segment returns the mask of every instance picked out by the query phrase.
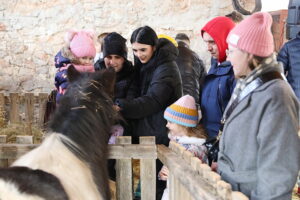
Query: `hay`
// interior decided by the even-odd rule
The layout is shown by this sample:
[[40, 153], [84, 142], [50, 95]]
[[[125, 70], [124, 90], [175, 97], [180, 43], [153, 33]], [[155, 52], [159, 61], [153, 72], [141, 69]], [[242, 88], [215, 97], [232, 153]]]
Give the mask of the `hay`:
[[[19, 123], [17, 124], [10, 124], [1, 128], [0, 131], [0, 135], [7, 135], [7, 143], [15, 143], [16, 141], [16, 136], [22, 135], [26, 135], [26, 130], [28, 127], [26, 123]], [[34, 126], [32, 126], [32, 130], [33, 142], [34, 144], [38, 144], [41, 143], [42, 137], [43, 139], [44, 134], [43, 130]]]

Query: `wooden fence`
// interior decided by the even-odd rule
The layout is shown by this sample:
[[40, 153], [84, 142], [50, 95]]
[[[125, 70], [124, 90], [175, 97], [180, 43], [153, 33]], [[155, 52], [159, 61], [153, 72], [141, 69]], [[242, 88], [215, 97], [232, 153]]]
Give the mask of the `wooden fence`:
[[[163, 145], [155, 145], [155, 137], [140, 137], [140, 144], [131, 144], [131, 137], [118, 137], [116, 145], [109, 145], [109, 159], [117, 159], [116, 166], [116, 198], [119, 200], [133, 200], [133, 186], [132, 159], [140, 159], [141, 200], [155, 200], [156, 169], [156, 159], [160, 159], [170, 170], [169, 181], [169, 194], [170, 200], [247, 200], [248, 198], [239, 192], [233, 192], [230, 185], [222, 180], [218, 174], [212, 171], [208, 165], [201, 163], [201, 161], [183, 148], [175, 143], [171, 142], [169, 148]], [[19, 157], [37, 146], [34, 144], [0, 144], [0, 157], [2, 165], [6, 163], [5, 160], [11, 161]], [[2, 136], [0, 140], [5, 141]]]
[[11, 93], [7, 94], [3, 93], [0, 93], [0, 106], [2, 114], [5, 118], [5, 122], [13, 124], [14, 123], [18, 123], [25, 122], [27, 127], [26, 130], [26, 134], [31, 136], [32, 132], [32, 126], [34, 125], [42, 129], [44, 121], [44, 115], [46, 107], [46, 103], [48, 95], [47, 93], [41, 93], [37, 94], [31, 93], [22, 93], [24, 94], [16, 93]]

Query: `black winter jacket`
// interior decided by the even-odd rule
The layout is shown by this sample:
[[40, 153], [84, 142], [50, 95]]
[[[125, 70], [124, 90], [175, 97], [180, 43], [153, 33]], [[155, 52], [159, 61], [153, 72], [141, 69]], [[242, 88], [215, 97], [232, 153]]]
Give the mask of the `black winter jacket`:
[[145, 64], [140, 63], [136, 65], [140, 68], [139, 74], [136, 78], [139, 90], [139, 97], [131, 100], [121, 99], [117, 99], [116, 102], [121, 108], [121, 113], [125, 118], [136, 119], [136, 121], [132, 135], [134, 139], [140, 136], [156, 136], [156, 144], [168, 144], [169, 140], [167, 136], [167, 130], [166, 125], [167, 121], [163, 118], [164, 111], [169, 105], [173, 103], [182, 96], [182, 84], [179, 70], [175, 60], [178, 54], [178, 50], [172, 43], [165, 39], [159, 39], [159, 43], [153, 56], [149, 62]]
[[182, 80], [183, 90], [183, 95], [189, 94], [189, 95], [193, 96], [195, 100], [197, 103], [199, 102], [200, 92], [201, 91], [203, 82], [206, 75], [206, 70], [203, 62], [196, 53], [189, 49], [184, 42], [178, 42], [178, 46], [179, 54], [176, 60], [176, 62], [179, 68]]
[[295, 38], [285, 43], [284, 45], [279, 52], [277, 59], [279, 61], [283, 63], [284, 70], [287, 77], [287, 79], [289, 83], [293, 89], [299, 101], [300, 99], [300, 31]]

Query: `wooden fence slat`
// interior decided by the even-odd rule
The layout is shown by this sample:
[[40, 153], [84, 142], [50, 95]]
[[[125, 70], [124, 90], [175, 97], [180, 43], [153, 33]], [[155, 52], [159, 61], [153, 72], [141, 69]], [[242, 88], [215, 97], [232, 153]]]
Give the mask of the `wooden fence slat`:
[[232, 198], [232, 194], [231, 185], [229, 183], [225, 183], [227, 182], [220, 180], [222, 181], [218, 181], [217, 184], [217, 191], [218, 195], [222, 197], [222, 200], [231, 200]]
[[32, 127], [34, 116], [34, 102], [34, 94], [32, 93], [25, 93], [25, 117], [26, 127], [25, 132], [26, 130], [26, 135], [32, 135]]
[[48, 94], [46, 93], [39, 93], [38, 99], [39, 99], [38, 101], [39, 105], [38, 120], [38, 127], [43, 128], [44, 126], [44, 116], [46, 109], [46, 104], [48, 96]]
[[176, 179], [172, 172], [169, 172], [169, 178], [168, 182], [167, 187], [169, 187], [169, 200], [175, 200], [176, 198], [175, 192], [176, 190], [175, 184], [176, 180], [174, 179]]
[[[0, 161], [0, 167], [8, 167], [8, 160], [6, 159], [4, 159], [0, 157], [1, 158]], [[0, 144], [5, 144], [7, 141], [7, 135], [0, 135]]]
[[[127, 159], [152, 159], [156, 159], [157, 157], [156, 146], [152, 145], [145, 145], [135, 144], [127, 145], [117, 144], [115, 145], [109, 145], [109, 150], [109, 155], [108, 155], [110, 159], [122, 159], [126, 158]], [[113, 151], [110, 150], [111, 149], [113, 149]]]
[[[156, 196], [156, 160], [154, 159], [141, 159], [140, 162], [141, 173], [140, 177], [141, 183], [141, 199], [151, 200], [155, 200]], [[153, 145], [155, 148], [155, 137], [141, 137], [139, 138], [140, 142], [139, 143], [143, 145]]]
[[[131, 159], [120, 159], [116, 161], [116, 179], [117, 199], [120, 200], [131, 200], [133, 199], [133, 195], [132, 172], [132, 163]], [[119, 144], [131, 144], [131, 137], [117, 137], [116, 143]]]
[[9, 111], [10, 115], [10, 123], [18, 123], [20, 121], [19, 112], [19, 94], [17, 93], [10, 93], [10, 113]]
[[249, 200], [249, 198], [242, 193], [240, 192], [232, 192], [232, 200]]

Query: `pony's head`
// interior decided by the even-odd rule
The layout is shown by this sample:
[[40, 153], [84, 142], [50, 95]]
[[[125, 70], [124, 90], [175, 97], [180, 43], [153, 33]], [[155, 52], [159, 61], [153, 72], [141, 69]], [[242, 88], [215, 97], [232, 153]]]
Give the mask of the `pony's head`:
[[61, 99], [60, 103], [49, 125], [49, 133], [54, 132], [62, 134], [72, 141], [62, 139], [62, 141], [75, 155], [88, 164], [92, 171], [95, 183], [97, 184], [100, 191], [103, 195], [103, 192], [100, 185], [105, 185], [107, 180], [107, 167], [106, 163], [107, 155], [107, 145], [110, 135], [110, 128], [119, 118], [117, 113], [113, 108], [113, 103], [111, 99], [113, 93], [115, 82], [115, 73], [113, 69], [104, 70], [93, 73], [79, 73], [72, 65], [68, 69], [67, 74], [69, 85], [65, 94]]

